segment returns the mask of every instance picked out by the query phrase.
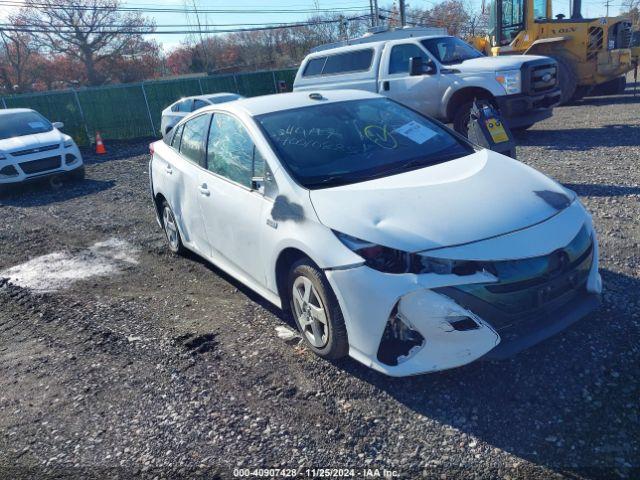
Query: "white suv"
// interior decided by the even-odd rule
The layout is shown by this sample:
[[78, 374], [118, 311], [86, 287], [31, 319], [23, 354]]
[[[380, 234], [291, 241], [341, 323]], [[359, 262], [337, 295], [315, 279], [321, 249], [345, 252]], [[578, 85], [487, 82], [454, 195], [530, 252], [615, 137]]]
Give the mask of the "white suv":
[[304, 59], [297, 73], [293, 87], [294, 91], [314, 91], [330, 89], [359, 89], [380, 93], [422, 113], [447, 123], [451, 121], [457, 131], [466, 136], [470, 110], [475, 99], [487, 99], [497, 107], [506, 123], [511, 129], [524, 129], [552, 115], [552, 108], [560, 102], [561, 93], [557, 80], [557, 62], [549, 57], [526, 55], [487, 57], [460, 39], [442, 34], [434, 34], [433, 29], [415, 28], [379, 33], [335, 44], [318, 47]]
[[79, 179], [84, 178], [84, 169], [82, 157], [76, 144], [70, 136], [58, 131], [64, 125], [60, 122], [52, 123], [37, 112], [29, 109], [8, 109], [0, 111], [0, 186], [4, 184], [17, 183], [52, 175], [67, 174]]
[[308, 347], [320, 356], [332, 359], [347, 355], [388, 375], [408, 375], [456, 367], [488, 354], [496, 358], [508, 356], [566, 328], [598, 306], [601, 282], [598, 270], [598, 248], [591, 219], [574, 193], [526, 165], [492, 151], [479, 149], [451, 130], [387, 98], [369, 92], [336, 90], [319, 93], [291, 93], [251, 98], [201, 109], [179, 123], [165, 140], [153, 143], [150, 165], [151, 189], [159, 223], [164, 229], [170, 250], [177, 252], [187, 248], [206, 258], [277, 306], [290, 310]]

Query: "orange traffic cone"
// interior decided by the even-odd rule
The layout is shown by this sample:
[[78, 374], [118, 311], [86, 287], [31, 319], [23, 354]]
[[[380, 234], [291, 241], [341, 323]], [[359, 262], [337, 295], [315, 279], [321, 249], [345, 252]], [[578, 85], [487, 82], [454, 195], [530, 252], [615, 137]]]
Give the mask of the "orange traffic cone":
[[96, 140], [96, 154], [105, 154], [107, 153], [102, 140], [99, 132], [96, 132], [95, 138]]

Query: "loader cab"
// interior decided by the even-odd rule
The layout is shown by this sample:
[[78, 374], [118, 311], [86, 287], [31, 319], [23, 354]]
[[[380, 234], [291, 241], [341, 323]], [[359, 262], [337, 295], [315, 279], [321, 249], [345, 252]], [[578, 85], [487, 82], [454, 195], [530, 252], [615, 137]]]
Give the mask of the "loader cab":
[[489, 35], [492, 41], [492, 45], [503, 47], [511, 44], [520, 32], [531, 29], [534, 23], [555, 23], [586, 22], [581, 15], [581, 0], [573, 0], [565, 1], [566, 5], [561, 5], [558, 10], [554, 12], [551, 0], [493, 0], [489, 6]]

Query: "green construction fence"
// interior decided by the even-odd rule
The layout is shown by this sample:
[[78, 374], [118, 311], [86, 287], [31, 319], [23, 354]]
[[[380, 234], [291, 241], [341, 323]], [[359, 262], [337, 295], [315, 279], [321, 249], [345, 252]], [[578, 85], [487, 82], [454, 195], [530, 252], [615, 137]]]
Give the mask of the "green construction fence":
[[103, 140], [120, 140], [150, 137], [159, 137], [161, 111], [176, 100], [186, 96], [226, 92], [234, 92], [248, 97], [276, 93], [279, 89], [280, 81], [284, 81], [287, 91], [291, 90], [296, 72], [295, 68], [270, 71], [149, 81], [141, 83], [112, 85], [71, 90], [34, 93], [0, 97], [0, 108], [30, 108], [36, 110], [52, 121], [64, 122], [64, 132], [74, 137], [77, 143], [84, 146], [93, 143], [96, 131], [100, 133]]

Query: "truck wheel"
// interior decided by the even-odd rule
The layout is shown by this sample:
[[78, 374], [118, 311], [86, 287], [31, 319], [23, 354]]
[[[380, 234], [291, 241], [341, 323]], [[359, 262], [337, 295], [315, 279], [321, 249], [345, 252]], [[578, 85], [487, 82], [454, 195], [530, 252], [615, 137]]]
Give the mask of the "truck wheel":
[[468, 128], [470, 120], [470, 114], [474, 101], [470, 101], [464, 103], [458, 107], [454, 115], [453, 122], [453, 126], [455, 131], [459, 133], [465, 137], [468, 137]]
[[568, 59], [563, 56], [552, 56], [558, 62], [558, 73], [557, 77], [559, 85], [561, 89], [561, 94], [560, 105], [566, 104], [568, 102], [573, 98], [577, 88], [577, 78], [572, 64]]
[[593, 89], [593, 95], [602, 95], [602, 96], [623, 94], [626, 88], [626, 76], [621, 76], [614, 79], [598, 85]]

